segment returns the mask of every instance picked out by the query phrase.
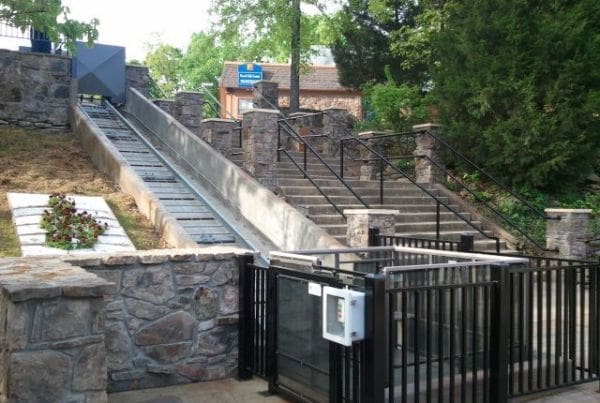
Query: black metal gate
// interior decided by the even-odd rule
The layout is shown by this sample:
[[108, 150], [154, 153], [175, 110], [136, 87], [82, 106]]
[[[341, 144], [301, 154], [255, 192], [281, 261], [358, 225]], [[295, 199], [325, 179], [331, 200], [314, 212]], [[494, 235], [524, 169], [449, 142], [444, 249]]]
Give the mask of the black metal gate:
[[[240, 278], [241, 301], [240, 322], [240, 353], [239, 376], [243, 379], [255, 374], [267, 379], [270, 391], [297, 400], [311, 402], [348, 402], [373, 401], [368, 395], [373, 389], [365, 386], [365, 367], [374, 366], [373, 355], [366, 356], [365, 342], [356, 342], [349, 348], [323, 339], [321, 323], [321, 298], [316, 290], [325, 286], [340, 288], [349, 287], [362, 290], [376, 282], [383, 289], [383, 277], [329, 269], [319, 266], [309, 271], [272, 265], [267, 268], [248, 263], [242, 268]], [[384, 380], [384, 372], [380, 372], [380, 380]], [[309, 284], [313, 292], [309, 294]]]

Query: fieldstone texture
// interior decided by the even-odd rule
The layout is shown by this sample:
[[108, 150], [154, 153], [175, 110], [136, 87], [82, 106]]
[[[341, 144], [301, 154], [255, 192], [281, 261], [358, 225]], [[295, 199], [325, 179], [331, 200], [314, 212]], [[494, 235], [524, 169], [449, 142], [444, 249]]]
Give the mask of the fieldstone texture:
[[[238, 278], [238, 255], [247, 252], [230, 248], [214, 248], [214, 251], [192, 250], [147, 251], [134, 254], [95, 257], [17, 258], [0, 260], [0, 344], [0, 361], [5, 372], [0, 374], [0, 401], [23, 402], [107, 402], [106, 392], [155, 387], [228, 377], [233, 374], [237, 366]], [[73, 265], [85, 265], [85, 270]]]
[[244, 161], [243, 168], [247, 171], [264, 186], [273, 191], [275, 186], [274, 179], [274, 172], [277, 150], [278, 123], [279, 115], [277, 111], [264, 109], [255, 109], [244, 114], [242, 124], [242, 128]]
[[176, 105], [174, 100], [161, 99], [157, 99], [152, 101], [154, 104], [167, 113], [173, 116], [177, 115], [176, 114]]
[[226, 157], [231, 157], [232, 146], [236, 148], [240, 147], [241, 125], [240, 121], [225, 119], [216, 119], [212, 118], [202, 120], [201, 134], [201, 138]]
[[443, 178], [443, 173], [434, 163], [443, 166], [436, 152], [437, 145], [435, 139], [428, 133], [436, 134], [441, 130], [442, 126], [438, 124], [428, 123], [413, 126], [413, 130], [418, 134], [415, 136], [416, 148], [414, 152], [415, 158], [415, 180], [419, 183], [435, 183], [440, 182]]
[[127, 88], [131, 87], [136, 89], [146, 97], [148, 97], [149, 93], [149, 88], [150, 80], [149, 71], [148, 67], [131, 65], [126, 65], [126, 86]]
[[[117, 283], [119, 288], [107, 300], [106, 341], [109, 392], [156, 387], [232, 376], [238, 363], [227, 358], [237, 352], [238, 274], [238, 256], [234, 253], [209, 252], [197, 250], [172, 250], [139, 252], [139, 257], [119, 264], [111, 260], [111, 267], [102, 263], [85, 267], [88, 271]], [[220, 340], [204, 343], [200, 349], [200, 340], [209, 340], [209, 335], [218, 336]]]
[[547, 216], [558, 219], [546, 219], [546, 248], [551, 249], [556, 249], [559, 255], [564, 258], [577, 259], [586, 259], [590, 251], [588, 243], [590, 237], [589, 228], [590, 217], [592, 213], [592, 209], [545, 209]]
[[202, 106], [204, 102], [202, 94], [198, 92], [186, 92], [178, 92], [175, 96], [175, 114], [173, 116], [181, 123], [193, 133], [199, 136], [201, 135], [202, 109]]
[[278, 102], [279, 92], [278, 83], [264, 80], [254, 83], [253, 88], [253, 107], [256, 109], [278, 109]]
[[107, 402], [106, 389], [107, 379], [104, 322], [105, 304], [103, 296], [114, 291], [114, 285], [78, 267], [73, 266], [56, 258], [15, 258], [0, 260], [0, 285], [2, 289], [0, 317], [0, 340], [3, 371], [0, 384], [0, 401], [21, 402], [61, 402], [84, 401]]
[[18, 52], [0, 49], [0, 103], [0, 121], [25, 127], [35, 127], [53, 130], [65, 130], [69, 125], [68, 112], [69, 106], [75, 102], [76, 90], [76, 85], [72, 78], [71, 61], [69, 57], [47, 54], [27, 52]]
[[352, 135], [352, 129], [356, 121], [355, 117], [347, 110], [336, 108], [327, 108], [323, 110], [323, 133], [332, 141], [328, 141], [325, 145], [326, 149], [322, 150], [326, 153], [332, 155], [339, 155], [340, 148], [339, 143], [341, 139], [348, 137]]
[[394, 235], [395, 231], [395, 216], [399, 214], [399, 210], [375, 209], [348, 209], [343, 211], [347, 218], [347, 232], [346, 237], [348, 246], [357, 248], [368, 247], [368, 236], [369, 228], [378, 228], [380, 235]]

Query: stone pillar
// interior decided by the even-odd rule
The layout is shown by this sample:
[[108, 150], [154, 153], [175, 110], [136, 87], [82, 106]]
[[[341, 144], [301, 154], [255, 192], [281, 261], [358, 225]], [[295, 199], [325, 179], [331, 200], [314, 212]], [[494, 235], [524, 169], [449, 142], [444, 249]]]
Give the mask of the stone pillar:
[[175, 101], [171, 100], [159, 99], [157, 99], [152, 101], [154, 104], [167, 113], [173, 116], [175, 115]]
[[149, 94], [149, 86], [150, 80], [149, 71], [148, 67], [142, 66], [130, 65], [126, 65], [126, 88], [133, 88], [137, 90], [147, 98]]
[[172, 115], [182, 124], [196, 135], [201, 136], [202, 106], [204, 102], [202, 94], [198, 92], [191, 92], [185, 91], [183, 92], [178, 92], [175, 97], [175, 106], [176, 112]]
[[399, 214], [399, 210], [383, 209], [350, 209], [343, 211], [347, 218], [347, 227], [346, 242], [349, 247], [368, 247], [368, 233], [370, 228], [378, 228], [380, 235], [395, 235], [395, 217]]
[[585, 259], [588, 255], [588, 246], [586, 242], [588, 239], [588, 227], [592, 209], [570, 209], [550, 208], [545, 210], [546, 215], [553, 218], [560, 218], [555, 220], [546, 220], [546, 248], [551, 249], [557, 249], [560, 256], [565, 258], [578, 259]]
[[[413, 131], [418, 132], [415, 138], [416, 148], [413, 154], [415, 155], [415, 180], [419, 183], [435, 183], [440, 182], [443, 178], [443, 174], [430, 160], [434, 161], [442, 166], [436, 154], [436, 144], [434, 138], [427, 133], [436, 135], [441, 131], [442, 125], [431, 123], [425, 123], [427, 124], [413, 125]], [[428, 157], [428, 159], [422, 157]]]
[[271, 190], [275, 189], [274, 176], [274, 170], [276, 161], [277, 149], [278, 123], [279, 115], [277, 111], [264, 109], [256, 109], [244, 113], [242, 123], [243, 152], [244, 158], [243, 167], [262, 184]]
[[344, 109], [336, 108], [328, 108], [323, 110], [324, 113], [323, 118], [323, 133], [331, 139], [327, 144], [328, 149], [323, 151], [332, 155], [338, 155], [340, 150], [339, 141], [343, 138], [350, 137], [355, 122], [355, 118], [351, 113]]
[[2, 291], [0, 299], [0, 344], [2, 348], [1, 361], [0, 401], [19, 402], [107, 402], [107, 371], [104, 329], [105, 314], [104, 295], [114, 291], [114, 285], [80, 268], [55, 260], [28, 259], [19, 261], [15, 259], [13, 263], [5, 260], [1, 262], [0, 280]]
[[234, 120], [228, 119], [211, 118], [202, 120], [202, 125], [201, 138], [225, 156], [229, 156], [232, 147], [234, 148], [238, 148], [240, 143], [240, 137], [241, 133], [239, 129], [239, 122]]
[[[360, 164], [360, 181], [367, 181], [377, 179], [377, 173], [381, 171], [381, 167], [379, 162], [373, 159], [377, 157], [364, 147], [360, 146], [357, 149], [357, 153], [361, 161]], [[376, 136], [384, 134], [383, 132], [368, 131], [364, 132], [360, 132], [358, 135], [359, 138], [366, 142], [369, 146], [378, 151], [382, 151], [378, 147], [377, 143], [372, 140]], [[348, 143], [349, 148], [353, 143]]]
[[[297, 112], [289, 115], [289, 120], [287, 121], [296, 133], [301, 137], [305, 137], [305, 141], [309, 142], [318, 152], [322, 152], [324, 140], [322, 138], [314, 137], [307, 137], [322, 134], [322, 115], [308, 114], [304, 112]], [[289, 149], [293, 151], [302, 152], [303, 150], [301, 145], [297, 142], [289, 138], [289, 136], [285, 136], [288, 140]]]
[[255, 109], [270, 109], [279, 108], [278, 103], [279, 92], [278, 91], [278, 83], [264, 80], [255, 83], [253, 87], [253, 105]]

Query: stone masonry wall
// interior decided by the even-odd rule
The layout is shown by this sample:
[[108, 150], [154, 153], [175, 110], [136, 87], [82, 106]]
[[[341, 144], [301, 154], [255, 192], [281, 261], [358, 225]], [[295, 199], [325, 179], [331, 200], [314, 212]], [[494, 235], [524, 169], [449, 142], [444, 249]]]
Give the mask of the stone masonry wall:
[[232, 376], [237, 365], [238, 279], [238, 257], [232, 252], [216, 253], [204, 252], [200, 250], [165, 250], [81, 261], [74, 257], [71, 263], [82, 265], [89, 272], [116, 284], [116, 290], [106, 297], [106, 324], [105, 328], [108, 372], [108, 391], [110, 392], [211, 380]]
[[53, 402], [72, 402], [105, 403], [107, 399], [106, 390], [107, 380], [104, 323], [104, 294], [112, 290], [113, 285], [83, 270], [56, 259], [15, 258], [0, 260], [0, 363], [0, 402], [22, 403]]
[[46, 129], [64, 130], [68, 125], [68, 107], [75, 101], [76, 93], [76, 83], [72, 80], [71, 61], [69, 57], [47, 54], [24, 52], [18, 52], [0, 49], [0, 124], [15, 124], [26, 127], [30, 126]]
[[136, 89], [146, 97], [148, 97], [149, 93], [149, 86], [150, 80], [148, 67], [142, 66], [130, 65], [126, 65], [126, 86], [127, 88], [131, 87]]
[[[357, 119], [362, 119], [362, 101], [360, 95], [348, 95], [336, 93], [319, 92], [313, 93], [304, 90], [300, 98], [300, 109], [317, 110], [322, 110], [332, 108], [344, 109], [348, 111]], [[279, 90], [279, 105], [282, 109], [289, 105], [289, 90]]]

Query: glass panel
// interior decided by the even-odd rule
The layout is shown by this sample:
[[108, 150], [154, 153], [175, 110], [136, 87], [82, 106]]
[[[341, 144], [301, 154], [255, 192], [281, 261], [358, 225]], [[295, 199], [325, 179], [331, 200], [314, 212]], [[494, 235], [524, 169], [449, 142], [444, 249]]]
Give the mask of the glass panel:
[[321, 297], [308, 294], [308, 282], [283, 276], [278, 276], [278, 283], [277, 304], [278, 308], [277, 329], [277, 346], [278, 374], [277, 383], [281, 386], [317, 402], [327, 402], [329, 386], [329, 342], [322, 338], [321, 312], [322, 308]]

